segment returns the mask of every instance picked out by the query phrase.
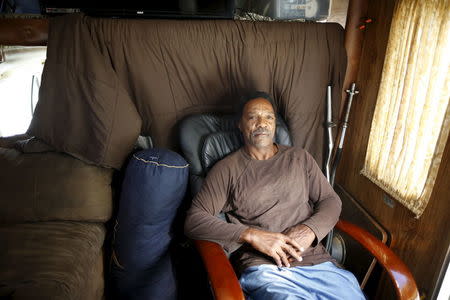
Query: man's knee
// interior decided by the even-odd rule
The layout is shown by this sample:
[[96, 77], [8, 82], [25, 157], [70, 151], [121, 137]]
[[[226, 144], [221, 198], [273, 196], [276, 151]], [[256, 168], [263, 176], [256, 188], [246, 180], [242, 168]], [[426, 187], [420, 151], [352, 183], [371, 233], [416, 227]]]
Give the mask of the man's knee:
[[349, 272], [336, 267], [330, 262], [308, 267], [278, 268], [272, 265], [262, 265], [248, 268], [242, 275], [240, 279], [241, 286], [245, 294], [252, 300], [267, 299], [285, 300], [290, 299], [364, 299], [358, 283], [355, 277]]
[[280, 300], [303, 299], [309, 299], [309, 297], [304, 298], [300, 297], [303, 293], [307, 297], [308, 292], [298, 285], [292, 277], [291, 271], [287, 268], [280, 269], [272, 265], [259, 265], [261, 266], [247, 268], [241, 276], [240, 281], [241, 286], [248, 299], [255, 300], [263, 299]]

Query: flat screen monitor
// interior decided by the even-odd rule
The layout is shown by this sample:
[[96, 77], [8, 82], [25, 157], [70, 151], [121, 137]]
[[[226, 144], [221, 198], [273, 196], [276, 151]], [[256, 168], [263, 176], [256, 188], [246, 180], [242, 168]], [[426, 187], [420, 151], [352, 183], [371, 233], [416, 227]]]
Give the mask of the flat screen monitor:
[[106, 17], [116, 17], [159, 18], [222, 18], [229, 19], [233, 18], [234, 0], [171, 0], [149, 1], [135, 0], [117, 1], [88, 1], [84, 0], [82, 1], [40, 0], [41, 10], [43, 14], [59, 14], [79, 12], [83, 12], [88, 15]]

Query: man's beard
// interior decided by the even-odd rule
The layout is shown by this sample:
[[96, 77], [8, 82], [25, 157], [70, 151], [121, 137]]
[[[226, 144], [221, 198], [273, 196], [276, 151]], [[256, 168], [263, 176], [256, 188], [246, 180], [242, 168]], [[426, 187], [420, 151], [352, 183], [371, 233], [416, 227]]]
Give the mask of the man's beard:
[[[251, 133], [251, 137], [252, 145], [258, 148], [270, 146], [273, 142], [273, 136], [271, 136], [271, 132], [269, 130], [262, 128], [258, 128], [260, 129], [257, 129]], [[258, 137], [258, 135], [265, 135], [262, 137]]]

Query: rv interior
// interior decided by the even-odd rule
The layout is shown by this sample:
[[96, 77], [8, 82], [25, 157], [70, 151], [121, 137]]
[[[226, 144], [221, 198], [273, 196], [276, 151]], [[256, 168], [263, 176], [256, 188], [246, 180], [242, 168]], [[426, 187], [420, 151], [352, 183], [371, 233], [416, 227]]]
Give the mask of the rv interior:
[[236, 123], [236, 108], [241, 98], [255, 91], [264, 91], [273, 99], [276, 116], [274, 143], [308, 151], [343, 204], [338, 222], [320, 242], [338, 265], [352, 272], [367, 299], [450, 299], [450, 181], [450, 0], [250, 0], [102, 1], [0, 0], [0, 299], [250, 299], [239, 283], [240, 274], [226, 245], [214, 240], [187, 238], [184, 227], [187, 212], [213, 165], [244, 145]]

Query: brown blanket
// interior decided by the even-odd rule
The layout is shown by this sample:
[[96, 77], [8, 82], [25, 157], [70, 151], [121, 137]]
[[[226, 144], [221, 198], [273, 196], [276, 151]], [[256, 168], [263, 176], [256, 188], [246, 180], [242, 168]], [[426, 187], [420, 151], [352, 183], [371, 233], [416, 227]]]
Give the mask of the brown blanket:
[[263, 90], [273, 95], [281, 113], [286, 119], [291, 130], [295, 146], [305, 147], [319, 162], [322, 162], [324, 110], [327, 84], [332, 84], [333, 90], [335, 119], [339, 108], [340, 94], [346, 66], [346, 58], [343, 40], [343, 29], [337, 24], [278, 22], [267, 22], [192, 20], [134, 20], [94, 19], [80, 14], [51, 19], [47, 59], [44, 70], [39, 102], [28, 134], [37, 136], [56, 149], [102, 166], [120, 167], [139, 133], [152, 136], [156, 146], [175, 148], [175, 125], [179, 119], [192, 112], [227, 111], [243, 92], [254, 90]]

